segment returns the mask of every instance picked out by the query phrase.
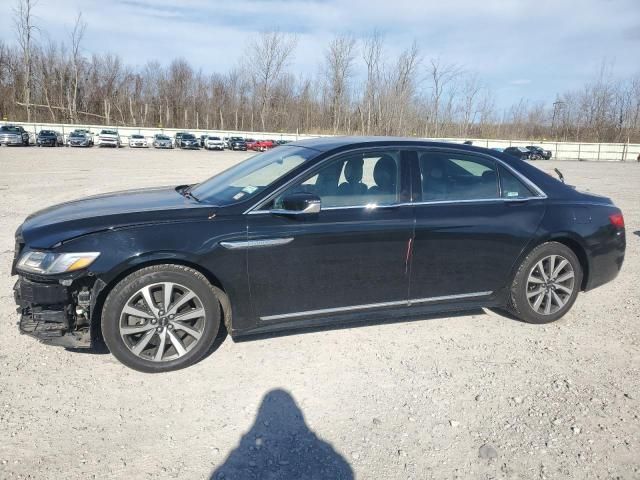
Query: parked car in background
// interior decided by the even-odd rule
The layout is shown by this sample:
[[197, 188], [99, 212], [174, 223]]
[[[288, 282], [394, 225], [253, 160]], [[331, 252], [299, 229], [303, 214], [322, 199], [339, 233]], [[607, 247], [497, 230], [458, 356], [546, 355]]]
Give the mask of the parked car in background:
[[505, 149], [501, 147], [493, 147], [490, 149], [498, 152], [504, 152]]
[[180, 140], [178, 146], [183, 149], [200, 149], [200, 143], [199, 139], [195, 137], [195, 135], [188, 133], [184, 133], [180, 136]]
[[121, 147], [121, 142], [119, 134], [116, 130], [102, 129], [98, 136], [97, 145], [101, 147], [107, 146], [117, 148]]
[[229, 143], [230, 138], [228, 137], [224, 137], [222, 138], [224, 145], [225, 149], [230, 149], [230, 141]]
[[188, 132], [178, 132], [175, 134], [174, 141], [174, 145], [178, 148], [180, 148], [180, 144], [182, 136]]
[[208, 136], [205, 142], [205, 148], [208, 150], [224, 150], [225, 147], [224, 142], [220, 137], [214, 136]]
[[36, 138], [36, 142], [37, 146], [51, 146], [55, 147], [64, 145], [64, 140], [62, 134], [58, 132], [51, 130], [41, 130]]
[[244, 138], [235, 136], [236, 137], [230, 137], [229, 142], [229, 147], [230, 149], [235, 151], [236, 150], [245, 151], [247, 150], [247, 146], [246, 142]]
[[0, 127], [0, 145], [4, 144], [8, 146], [12, 145], [23, 146], [29, 146], [30, 142], [30, 137], [28, 132], [24, 130], [23, 126], [11, 125], [4, 125]]
[[550, 160], [552, 157], [552, 153], [550, 150], [546, 150], [541, 147], [537, 146], [526, 146], [525, 148], [536, 154], [542, 159], [546, 160]]
[[457, 310], [467, 311], [483, 308], [506, 309], [513, 317], [538, 325], [558, 320], [570, 310], [580, 292], [592, 290], [616, 278], [622, 266], [626, 247], [624, 217], [611, 199], [573, 189], [535, 167], [512, 156], [477, 147], [406, 139], [336, 137], [300, 141], [254, 156], [200, 183], [104, 194], [54, 206], [28, 216], [16, 232], [12, 275], [19, 275], [13, 290], [22, 332], [53, 345], [87, 348], [101, 335], [113, 355], [125, 365], [144, 372], [162, 372], [186, 367], [206, 357], [222, 327], [235, 339], [308, 327], [344, 326], [359, 321], [368, 323]]
[[257, 141], [254, 139], [248, 138], [250, 139], [245, 139], [245, 143], [247, 151], [248, 150], [253, 150]]
[[204, 134], [206, 135], [202, 135], [199, 137], [199, 141], [200, 147], [203, 147], [203, 149], [206, 145], [206, 141], [209, 135]]
[[129, 138], [128, 144], [130, 148], [148, 148], [148, 142], [145, 136], [140, 134], [132, 134]]
[[168, 135], [160, 134], [155, 134], [152, 144], [154, 148], [165, 149], [170, 149], [174, 148], [172, 139]]
[[[94, 135], [90, 130], [86, 129], [75, 129], [69, 136], [69, 137], [74, 133], [80, 133], [85, 134], [89, 142], [89, 146], [94, 146], [95, 141], [94, 140]], [[67, 139], [67, 144], [69, 144], [69, 139]]]
[[67, 140], [67, 145], [71, 147], [92, 147], [93, 143], [90, 137], [87, 133], [80, 131], [72, 131]]
[[503, 150], [504, 153], [511, 155], [522, 160], [535, 160], [534, 155], [531, 151], [524, 147], [508, 147]]
[[263, 152], [272, 148], [276, 145], [274, 141], [272, 140], [259, 140], [254, 143], [252, 150], [253, 149], [254, 150]]
[[278, 140], [274, 143], [276, 143], [276, 146], [283, 145], [285, 145], [291, 142], [288, 140]]

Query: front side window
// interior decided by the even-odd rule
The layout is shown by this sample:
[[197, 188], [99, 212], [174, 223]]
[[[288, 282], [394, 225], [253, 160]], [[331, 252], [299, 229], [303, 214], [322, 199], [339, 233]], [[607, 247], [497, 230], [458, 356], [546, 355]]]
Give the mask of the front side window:
[[497, 169], [495, 163], [488, 159], [464, 153], [434, 152], [427, 152], [419, 155], [419, 160], [423, 201], [452, 201], [493, 199], [500, 198]]
[[400, 189], [400, 152], [395, 150], [351, 153], [342, 155], [322, 166], [320, 170], [312, 174], [304, 180], [291, 187], [277, 197], [273, 203], [273, 208], [282, 208], [282, 199], [288, 195], [295, 193], [311, 193], [320, 197], [322, 208], [379, 205], [392, 204], [398, 202]]
[[190, 192], [199, 200], [209, 202], [218, 205], [226, 205], [246, 200], [256, 196], [282, 177], [318, 154], [317, 151], [301, 147], [288, 147], [276, 149], [254, 156], [195, 186]]

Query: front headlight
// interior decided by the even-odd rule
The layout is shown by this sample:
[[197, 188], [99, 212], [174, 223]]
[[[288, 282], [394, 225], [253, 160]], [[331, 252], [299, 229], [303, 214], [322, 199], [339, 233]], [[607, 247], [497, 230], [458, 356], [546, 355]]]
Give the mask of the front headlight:
[[56, 253], [36, 251], [28, 251], [20, 259], [17, 266], [18, 270], [40, 274], [58, 274], [76, 271], [87, 267], [93, 263], [100, 254], [99, 252], [65, 253]]

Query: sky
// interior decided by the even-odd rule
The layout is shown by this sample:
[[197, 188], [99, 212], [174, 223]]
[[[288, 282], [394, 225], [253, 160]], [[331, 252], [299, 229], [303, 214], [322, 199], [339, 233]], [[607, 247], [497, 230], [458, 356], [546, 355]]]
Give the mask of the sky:
[[[391, 61], [415, 40], [423, 59], [437, 58], [475, 73], [493, 92], [498, 106], [504, 108], [522, 99], [550, 104], [558, 93], [578, 88], [596, 75], [604, 61], [612, 67], [614, 76], [627, 77], [640, 72], [640, 0], [230, 0], [36, 0], [35, 15], [42, 39], [67, 41], [79, 10], [88, 25], [82, 49], [85, 54], [104, 52], [118, 53], [128, 64], [140, 67], [150, 59], [166, 63], [177, 57], [184, 57], [196, 68], [206, 73], [225, 72], [239, 63], [249, 39], [263, 31], [276, 30], [297, 35], [297, 47], [289, 68], [294, 74], [312, 76], [319, 73], [324, 50], [333, 36], [347, 34], [361, 40], [376, 30], [383, 35], [387, 59]], [[15, 5], [15, 0], [0, 0], [0, 40], [12, 43], [15, 37], [12, 19], [6, 8]]]

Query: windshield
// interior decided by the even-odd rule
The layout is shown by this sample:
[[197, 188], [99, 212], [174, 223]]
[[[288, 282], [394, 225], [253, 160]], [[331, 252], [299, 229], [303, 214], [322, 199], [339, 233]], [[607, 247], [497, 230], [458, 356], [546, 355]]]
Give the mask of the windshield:
[[17, 127], [11, 126], [2, 126], [1, 128], [0, 126], [0, 131], [17, 132], [19, 132], [19, 130]]
[[70, 137], [84, 137], [85, 135], [84, 133], [78, 132], [72, 132], [70, 135]]
[[136, 139], [143, 139], [144, 137], [143, 135], [139, 135], [135, 134], [131, 136], [131, 138]]
[[167, 136], [161, 135], [157, 135], [156, 138], [158, 140], [169, 140], [171, 139]]
[[101, 134], [108, 135], [117, 135], [117, 132], [112, 130], [103, 130], [102, 129]]
[[55, 134], [55, 132], [51, 131], [41, 131], [39, 135], [42, 136], [54, 136]]
[[208, 137], [209, 140], [215, 141], [219, 141], [221, 139], [218, 137]]
[[182, 137], [182, 139], [189, 140], [195, 139], [195, 136], [191, 134], [183, 134]]
[[257, 195], [270, 185], [300, 165], [316, 155], [316, 151], [302, 147], [291, 146], [272, 150], [252, 157], [240, 163], [194, 187], [191, 191], [195, 197], [202, 201], [206, 201], [218, 205], [226, 205], [246, 200]]

